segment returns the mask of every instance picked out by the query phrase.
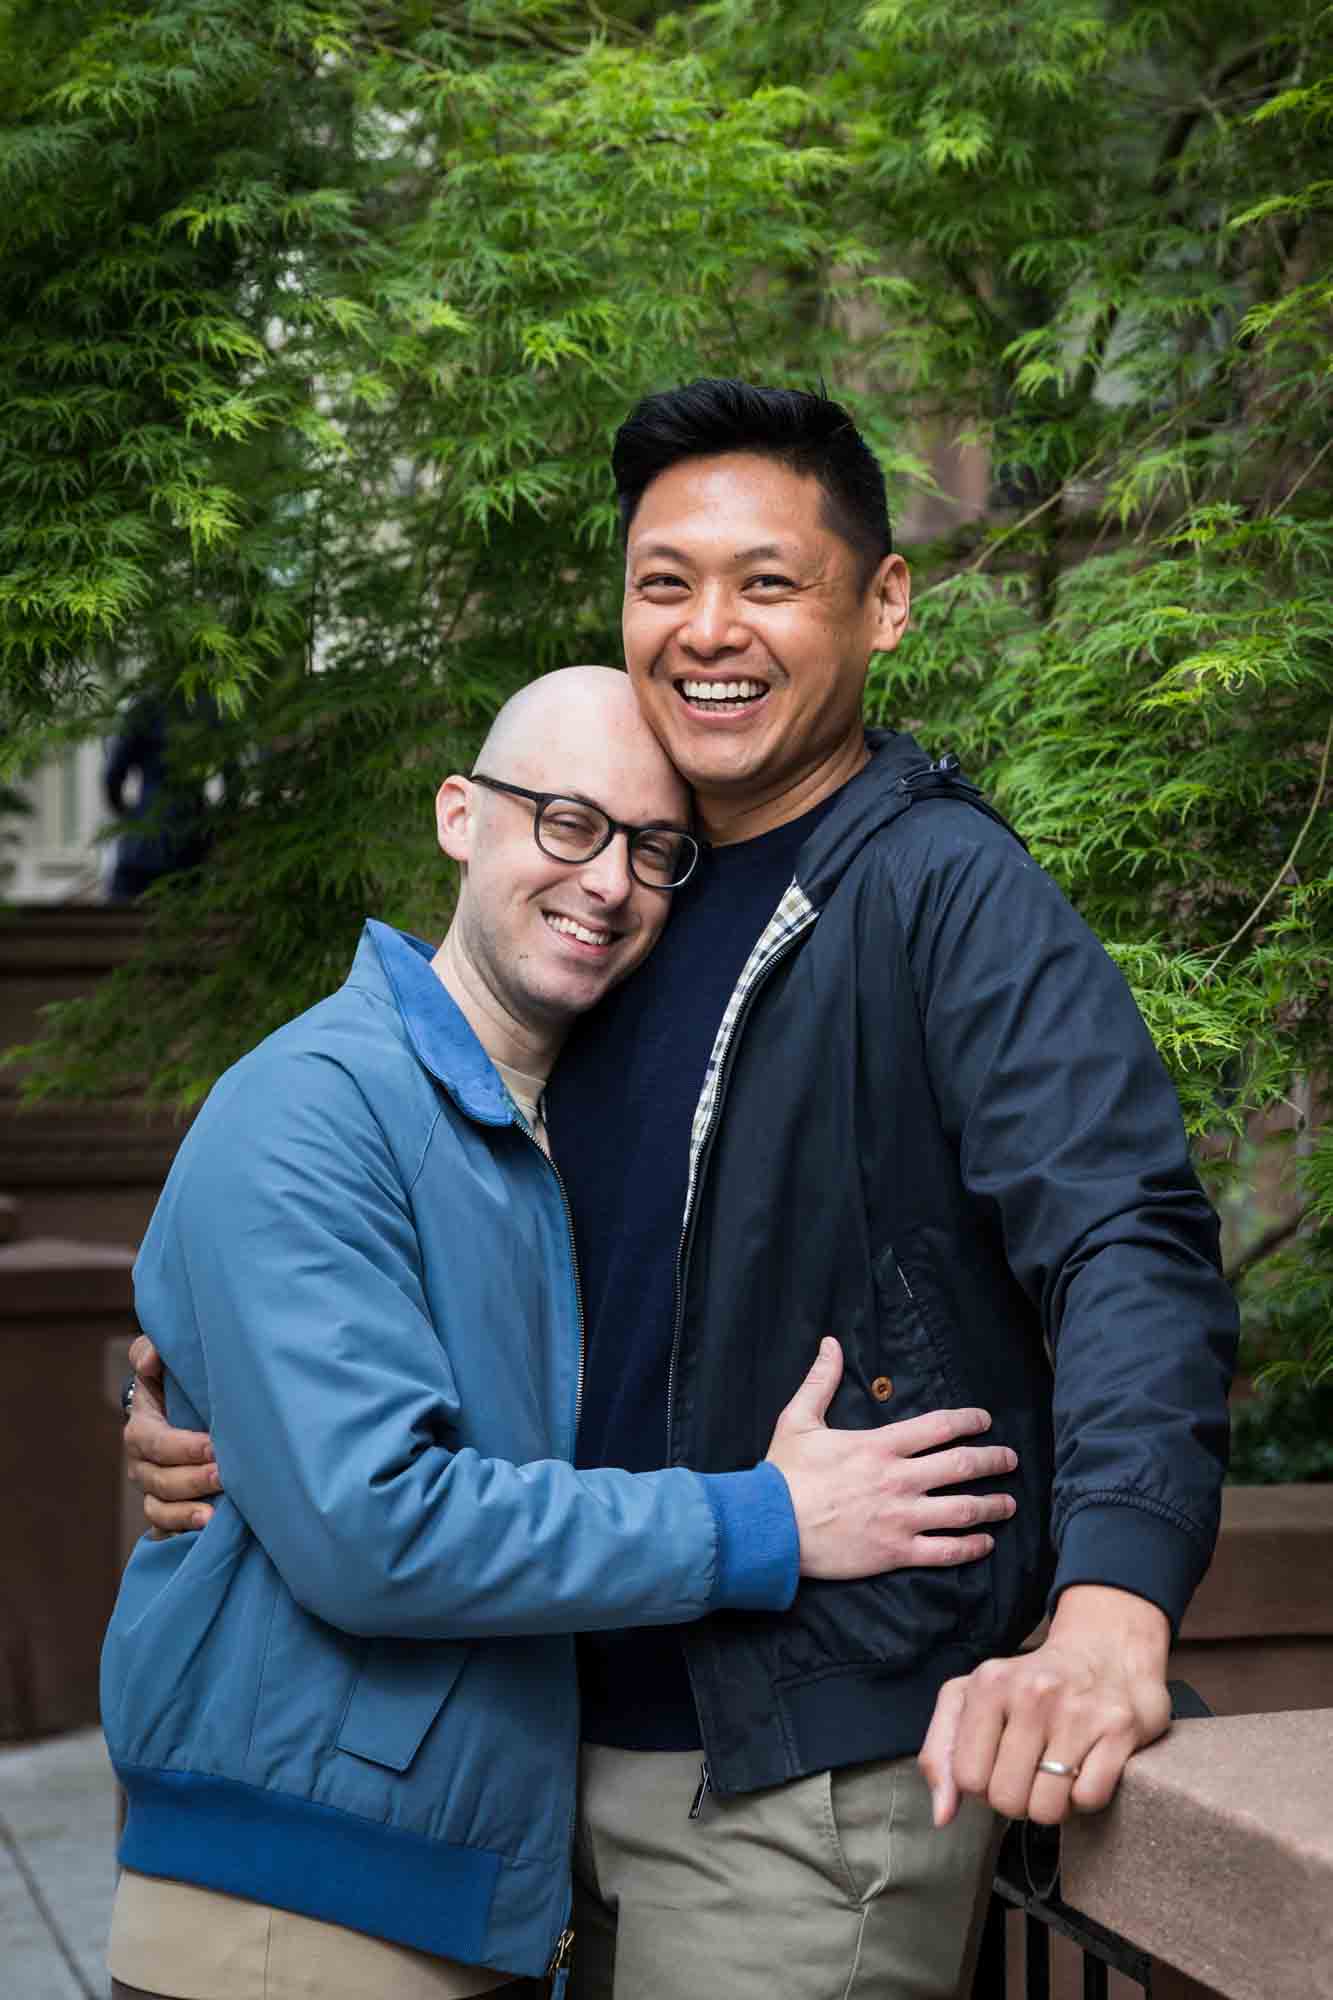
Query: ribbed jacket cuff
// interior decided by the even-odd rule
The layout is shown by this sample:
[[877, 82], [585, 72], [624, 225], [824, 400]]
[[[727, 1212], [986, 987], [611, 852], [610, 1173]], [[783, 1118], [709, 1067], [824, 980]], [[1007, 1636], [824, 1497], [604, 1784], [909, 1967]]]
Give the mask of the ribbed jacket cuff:
[[1073, 1584], [1095, 1584], [1121, 1589], [1152, 1602], [1168, 1616], [1174, 1637], [1192, 1596], [1207, 1567], [1210, 1555], [1201, 1541], [1155, 1508], [1127, 1500], [1122, 1503], [1090, 1503], [1076, 1509], [1069, 1517], [1060, 1536], [1058, 1563], [1048, 1607], [1052, 1611], [1062, 1591]]
[[787, 1482], [779, 1469], [766, 1461], [743, 1473], [699, 1475], [718, 1527], [718, 1565], [710, 1609], [777, 1610], [788, 1608], [795, 1595], [799, 1573], [799, 1537]]

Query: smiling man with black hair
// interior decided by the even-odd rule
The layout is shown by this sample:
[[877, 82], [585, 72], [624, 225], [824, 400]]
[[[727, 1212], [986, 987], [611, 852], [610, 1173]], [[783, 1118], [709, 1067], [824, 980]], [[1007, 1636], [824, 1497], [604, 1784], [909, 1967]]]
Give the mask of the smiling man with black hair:
[[[826, 1330], [840, 1335], [848, 1362], [833, 1420], [866, 1427], [966, 1397], [984, 1402], [1017, 1458], [1015, 1517], [996, 1526], [994, 1555], [947, 1578], [911, 1568], [864, 1584], [803, 1587], [785, 1612], [713, 1619], [677, 1633], [587, 1634], [580, 1642], [584, 1756], [579, 1852], [580, 1994], [666, 2000], [698, 1992], [916, 2000], [957, 1990], [991, 1846], [991, 1810], [1049, 1820], [1106, 1803], [1129, 1753], [1165, 1728], [1168, 1637], [1211, 1553], [1223, 1463], [1235, 1310], [1218, 1272], [1215, 1220], [1193, 1174], [1172, 1089], [1118, 972], [1049, 880], [948, 759], [934, 765], [909, 737], [864, 730], [861, 704], [870, 653], [897, 647], [909, 621], [909, 573], [892, 549], [882, 473], [845, 410], [821, 396], [704, 380], [642, 402], [618, 432], [612, 458], [626, 549], [623, 645], [642, 712], [693, 791], [708, 848], [655, 957], [574, 1031], [550, 1088], [551, 1130], [573, 1205], [590, 1333], [580, 1463], [725, 1468], [743, 1462]], [[1052, 1633], [1038, 1652], [1011, 1658], [1050, 1602]]]

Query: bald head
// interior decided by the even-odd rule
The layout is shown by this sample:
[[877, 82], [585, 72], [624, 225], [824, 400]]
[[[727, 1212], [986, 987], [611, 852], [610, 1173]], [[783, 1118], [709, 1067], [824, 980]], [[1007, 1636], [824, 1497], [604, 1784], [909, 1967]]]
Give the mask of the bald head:
[[570, 789], [596, 796], [594, 784], [577, 776], [577, 767], [614, 758], [632, 784], [640, 776], [656, 790], [667, 784], [684, 796], [684, 788], [642, 716], [626, 674], [601, 665], [581, 665], [550, 672], [522, 688], [499, 711], [479, 753], [476, 769], [539, 789]]
[[[666, 923], [670, 891], [631, 866], [631, 836], [640, 830], [690, 827], [690, 792], [644, 721], [627, 676], [604, 666], [581, 666], [550, 673], [521, 690], [500, 711], [477, 758], [476, 775], [490, 786], [456, 774], [444, 780], [435, 803], [440, 846], [464, 871], [453, 923], [435, 959], [435, 967], [492, 1057], [532, 1074], [544, 1074], [570, 1022], [641, 962]], [[598, 806], [613, 823], [594, 853], [599, 825], [575, 801]], [[543, 806], [527, 792], [552, 795]], [[539, 812], [547, 832], [537, 839]], [[591, 842], [578, 830], [592, 825]]]

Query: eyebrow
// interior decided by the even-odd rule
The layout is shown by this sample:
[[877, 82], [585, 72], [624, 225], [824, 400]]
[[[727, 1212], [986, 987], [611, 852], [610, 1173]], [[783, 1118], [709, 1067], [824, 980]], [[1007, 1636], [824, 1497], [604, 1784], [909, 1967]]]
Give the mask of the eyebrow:
[[[686, 823], [664, 819], [654, 819], [643, 822], [634, 822], [635, 827], [647, 830], [671, 830], [692, 834], [693, 828]], [[562, 789], [548, 796], [568, 799], [590, 806], [610, 818], [614, 818], [600, 802], [579, 791], [571, 789]]]
[[[768, 543], [753, 546], [736, 552], [732, 558], [733, 563], [739, 564], [762, 559], [792, 560], [792, 552], [779, 544]], [[631, 552], [636, 560], [656, 558], [671, 560], [688, 566], [691, 559], [686, 553], [673, 546], [662, 543], [650, 543], [637, 546]]]

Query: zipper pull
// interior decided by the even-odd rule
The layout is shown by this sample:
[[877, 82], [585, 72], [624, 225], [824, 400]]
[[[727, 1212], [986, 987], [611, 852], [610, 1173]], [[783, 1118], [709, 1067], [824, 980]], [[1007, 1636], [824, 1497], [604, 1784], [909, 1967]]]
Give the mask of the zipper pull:
[[690, 1821], [697, 1821], [701, 1816], [704, 1802], [712, 1787], [711, 1773], [709, 1764], [706, 1759], [700, 1766], [700, 1779], [688, 1815]]
[[568, 1925], [562, 1932], [556, 1942], [545, 1976], [548, 1981], [551, 2000], [560, 2000], [568, 1981], [570, 1968], [569, 1961], [575, 1935], [573, 1927]]
[[899, 778], [898, 783], [901, 790], [914, 794], [919, 790], [934, 791], [941, 785], [952, 785], [958, 782], [967, 792], [976, 790], [960, 778], [961, 766], [958, 757], [953, 752], [946, 752], [937, 759], [924, 766], [917, 766]]

